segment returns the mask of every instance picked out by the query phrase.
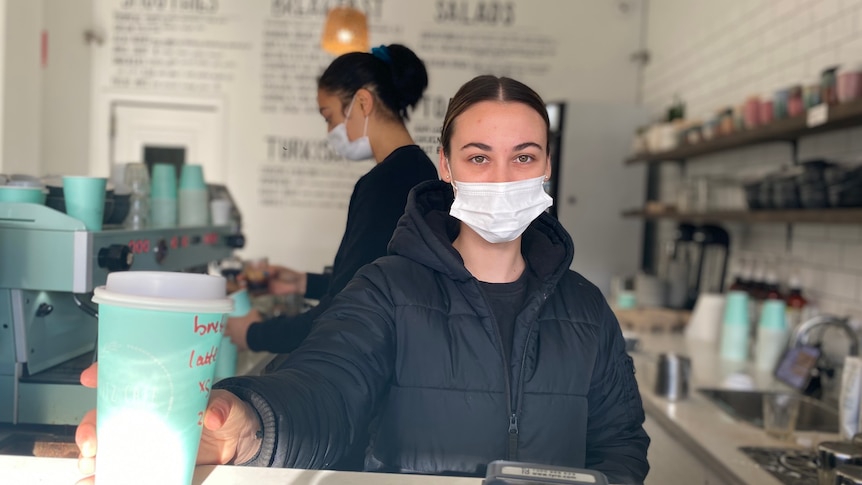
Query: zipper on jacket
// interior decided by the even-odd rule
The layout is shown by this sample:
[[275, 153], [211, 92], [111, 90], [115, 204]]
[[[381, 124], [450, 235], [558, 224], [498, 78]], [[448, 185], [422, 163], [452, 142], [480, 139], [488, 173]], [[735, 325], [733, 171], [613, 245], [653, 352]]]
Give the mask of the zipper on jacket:
[[[533, 320], [530, 324], [526, 337], [522, 354], [521, 364], [518, 376], [518, 392], [516, 398], [517, 400], [513, 407], [510, 400], [510, 406], [512, 410], [510, 414], [508, 433], [509, 431], [509, 439], [508, 460], [517, 461], [517, 456], [519, 432], [519, 411], [521, 407], [523, 394], [523, 378], [526, 365], [526, 357], [530, 339], [536, 320]], [[547, 301], [548, 294], [543, 291], [540, 307]]]
[[[505, 380], [504, 378], [507, 409], [509, 418], [508, 429], [508, 447], [506, 460], [515, 461], [517, 454], [518, 432], [518, 418], [516, 410], [513, 409], [513, 396], [511, 386], [511, 372], [509, 366], [509, 356], [505, 355], [505, 348], [499, 326], [492, 310], [490, 314], [492, 319], [493, 325], [503, 362], [504, 372]], [[484, 293], [479, 286], [478, 280], [476, 280], [476, 284], [479, 289], [487, 307], [489, 307], [487, 300], [484, 296]]]
[[509, 417], [509, 424], [508, 431], [509, 437], [508, 441], [509, 445], [506, 459], [510, 461], [515, 461], [517, 454], [518, 428], [518, 418], [516, 410], [513, 407], [513, 398], [511, 386], [511, 381], [509, 365], [509, 356], [505, 355], [502, 337], [496, 318], [492, 314], [494, 328], [500, 347], [500, 353], [503, 357], [507, 409]]
[[518, 417], [517, 413], [512, 413], [509, 420], [508, 434], [509, 433], [507, 460], [517, 460], [518, 435], [519, 433], [518, 424]]
[[[518, 397], [513, 396], [511, 385], [509, 362], [509, 356], [505, 355], [502, 337], [496, 318], [491, 311], [491, 317], [500, 348], [500, 353], [503, 359], [505, 375], [506, 400], [508, 413], [509, 417], [508, 421], [508, 447], [506, 459], [510, 461], [516, 461], [517, 457], [519, 430], [519, 410], [521, 405], [523, 392], [522, 388], [523, 376], [526, 363], [527, 348], [535, 324], [535, 320], [532, 321], [528, 330], [527, 337], [525, 341], [520, 370], [518, 379], [519, 385]], [[548, 297], [548, 293], [543, 290], [539, 310]], [[480, 294], [484, 295], [480, 287]], [[516, 403], [512, 402], [516, 397]]]

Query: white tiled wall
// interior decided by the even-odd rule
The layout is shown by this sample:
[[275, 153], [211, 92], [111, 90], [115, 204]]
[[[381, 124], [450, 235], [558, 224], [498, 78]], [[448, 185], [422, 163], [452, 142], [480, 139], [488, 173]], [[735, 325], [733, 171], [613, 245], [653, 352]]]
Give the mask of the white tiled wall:
[[[817, 83], [822, 69], [834, 65], [862, 66], [862, 0], [652, 0], [649, 8], [647, 45], [652, 58], [645, 71], [642, 98], [649, 109], [659, 117], [677, 94], [686, 102], [688, 118], [704, 118], [723, 107], [740, 105], [750, 95], [767, 95], [780, 88], [795, 84]], [[732, 260], [737, 260], [741, 255], [771, 261], [779, 266], [779, 275], [785, 280], [794, 270], [801, 276], [806, 294], [824, 311], [850, 315], [862, 321], [862, 224], [844, 225], [793, 224], [790, 230], [786, 224], [733, 224], [726, 227], [731, 232]], [[793, 161], [789, 144], [773, 143], [705, 156], [686, 164], [684, 176], [674, 164], [662, 165], [661, 198], [669, 202], [675, 201], [681, 178], [719, 174], [745, 178], [774, 170]], [[798, 160], [824, 157], [847, 163], [862, 163], [862, 127], [803, 138], [799, 143]], [[660, 239], [672, 238], [674, 223], [662, 222], [659, 226]]]

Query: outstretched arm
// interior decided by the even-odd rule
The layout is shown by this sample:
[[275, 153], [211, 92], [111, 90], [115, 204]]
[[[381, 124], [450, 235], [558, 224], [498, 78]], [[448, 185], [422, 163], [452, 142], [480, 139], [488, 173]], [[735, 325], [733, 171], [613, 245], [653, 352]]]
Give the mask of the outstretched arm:
[[226, 379], [215, 385], [239, 396], [254, 407], [261, 419], [263, 429], [261, 450], [249, 465], [307, 468], [328, 468], [338, 462], [364, 432], [392, 375], [394, 350], [393, 319], [393, 306], [387, 289], [380, 286], [385, 280], [377, 267], [367, 265], [333, 301], [331, 307], [318, 318], [311, 333], [305, 341], [287, 360], [279, 370], [269, 375]]

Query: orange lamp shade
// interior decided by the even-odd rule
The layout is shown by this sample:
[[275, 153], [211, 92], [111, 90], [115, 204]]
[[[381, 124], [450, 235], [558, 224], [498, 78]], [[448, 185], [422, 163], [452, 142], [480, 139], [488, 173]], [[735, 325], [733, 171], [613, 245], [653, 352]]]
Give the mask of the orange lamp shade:
[[335, 7], [329, 10], [321, 39], [321, 45], [324, 50], [334, 55], [339, 55], [350, 52], [367, 52], [369, 47], [367, 16], [362, 11], [351, 7]]

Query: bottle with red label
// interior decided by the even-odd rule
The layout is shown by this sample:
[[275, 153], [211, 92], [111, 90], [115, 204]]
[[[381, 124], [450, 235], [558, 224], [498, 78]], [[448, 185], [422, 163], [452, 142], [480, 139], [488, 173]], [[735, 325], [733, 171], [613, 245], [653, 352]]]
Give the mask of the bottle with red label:
[[802, 287], [800, 279], [795, 273], [790, 278], [788, 284], [788, 293], [785, 299], [786, 305], [786, 314], [788, 327], [793, 330], [801, 323], [803, 311], [808, 304], [808, 301], [802, 293]]
[[767, 262], [764, 278], [763, 295], [763, 300], [777, 299], [784, 300], [784, 297], [781, 292], [780, 283], [774, 262]]
[[742, 291], [747, 293], [749, 292], [752, 269], [747, 258], [741, 257], [735, 265], [735, 268], [733, 272], [733, 280], [728, 288], [728, 291]]

